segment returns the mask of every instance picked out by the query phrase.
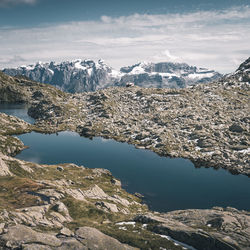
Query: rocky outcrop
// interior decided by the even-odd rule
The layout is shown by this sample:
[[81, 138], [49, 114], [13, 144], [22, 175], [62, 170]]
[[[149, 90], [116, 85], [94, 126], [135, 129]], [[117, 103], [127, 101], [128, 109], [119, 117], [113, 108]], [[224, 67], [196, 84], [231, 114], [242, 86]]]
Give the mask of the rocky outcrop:
[[[110, 67], [101, 60], [97, 62], [90, 60], [85, 60], [77, 59], [77, 60], [58, 63], [51, 62], [49, 63], [42, 63], [40, 62], [35, 65], [23, 66], [18, 68], [8, 69], [4, 69], [3, 72], [9, 75], [14, 76], [22, 75], [36, 81], [51, 84], [62, 90], [73, 93], [77, 93], [89, 91], [94, 91], [112, 86], [126, 86], [129, 82], [141, 87], [168, 88], [182, 88], [196, 84], [210, 82], [221, 77], [222, 75], [212, 70], [190, 66], [184, 63], [173, 63], [169, 62], [161, 63], [139, 63], [135, 65], [121, 68], [119, 72]], [[42, 95], [36, 92], [33, 98], [40, 98]]]
[[122, 244], [118, 241], [102, 233], [98, 230], [93, 228], [87, 227], [83, 227], [78, 229], [77, 229], [75, 233], [81, 243], [85, 244], [88, 250], [89, 249], [108, 249], [112, 250], [120, 249], [127, 250], [131, 249], [131, 250], [136, 248], [128, 247], [130, 246]]
[[17, 134], [29, 132], [33, 129], [32, 125], [16, 117], [7, 115], [2, 113], [0, 113], [0, 125], [1, 123], [0, 132], [0, 152], [1, 152], [7, 155], [15, 155], [19, 152], [25, 148], [24, 144], [16, 137], [9, 136], [12, 134]]
[[216, 208], [201, 210], [185, 210], [175, 211], [164, 214], [152, 214], [137, 216], [135, 219], [136, 222], [146, 223], [149, 228], [155, 233], [172, 237], [174, 239], [195, 247], [197, 249], [219, 249], [217, 250], [226, 249], [248, 249], [250, 245], [250, 229], [249, 231], [250, 223], [250, 213], [245, 211], [240, 211], [233, 208], [226, 208], [226, 209], [215, 207]]
[[78, 228], [74, 234], [69, 229], [65, 228], [62, 229], [59, 234], [43, 233], [34, 230], [29, 227], [22, 225], [18, 224], [18, 225], [6, 227], [3, 234], [0, 235], [0, 246], [10, 249], [23, 249], [27, 250], [38, 249], [58, 249], [62, 250], [79, 249], [87, 249], [91, 250], [100, 249], [124, 249], [128, 250], [137, 249], [121, 243], [117, 240], [100, 232], [100, 231], [94, 228], [88, 227], [82, 227]]
[[8, 167], [2, 158], [3, 156], [1, 152], [0, 153], [0, 176], [5, 176], [12, 175], [12, 173], [10, 172]]

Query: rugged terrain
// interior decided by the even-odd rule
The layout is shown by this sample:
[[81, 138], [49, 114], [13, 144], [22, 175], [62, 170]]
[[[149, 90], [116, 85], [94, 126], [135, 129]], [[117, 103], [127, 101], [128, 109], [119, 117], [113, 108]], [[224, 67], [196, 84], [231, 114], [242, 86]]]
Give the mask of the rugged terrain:
[[10, 102], [24, 102], [30, 105], [29, 114], [36, 119], [36, 123], [32, 125], [12, 116], [0, 114], [0, 243], [1, 248], [42, 249], [127, 249], [134, 247], [145, 249], [181, 249], [184, 243], [198, 249], [250, 249], [250, 213], [232, 208], [216, 208], [204, 210], [189, 210], [175, 211], [163, 214], [149, 211], [136, 196], [126, 193], [121, 187], [120, 182], [113, 177], [109, 171], [101, 169], [89, 169], [71, 164], [49, 165], [40, 165], [15, 159], [13, 156], [25, 147], [22, 142], [12, 135], [33, 131], [52, 132], [66, 130], [76, 131], [84, 136], [91, 137], [98, 135], [130, 143], [154, 151], [160, 155], [189, 158], [198, 166], [222, 167], [234, 173], [250, 176], [249, 155], [249, 58], [235, 73], [217, 82], [181, 90], [161, 89], [146, 89], [138, 87], [118, 88], [111, 88], [91, 93], [67, 94], [49, 85], [37, 83], [21, 77], [17, 78], [8, 76], [0, 72], [0, 100]]
[[22, 75], [39, 82], [51, 84], [64, 91], [75, 93], [89, 91], [93, 91], [106, 88], [112, 86], [126, 86], [126, 84], [131, 82], [140, 87], [170, 88], [181, 88], [200, 83], [205, 83], [217, 79], [222, 76], [222, 75], [217, 72], [203, 68], [199, 68], [182, 63], [172, 63], [168, 62], [162, 63], [139, 63], [135, 65], [121, 68], [120, 71], [115, 70], [106, 64], [101, 60], [95, 62], [92, 60], [85, 60], [77, 59], [77, 60], [58, 63], [53, 62], [47, 63], [42, 63], [40, 62], [34, 65], [24, 66], [16, 68], [4, 69], [3, 72], [11, 76]]
[[189, 158], [197, 167], [204, 166], [217, 168], [222, 167], [236, 174], [244, 174], [250, 176], [249, 149], [249, 81], [245, 79], [249, 72], [241, 67], [235, 73], [216, 82], [199, 85], [184, 89], [162, 89], [133, 87], [121, 88], [113, 87], [95, 92], [81, 93], [73, 95], [58, 91], [49, 85], [38, 84], [26, 79], [9, 77], [9, 83], [2, 84], [0, 91], [1, 99], [7, 101], [22, 101], [31, 104], [29, 114], [37, 120], [37, 126], [40, 130], [53, 132], [67, 129], [75, 131], [84, 136], [101, 136], [133, 144], [137, 147], [149, 149], [164, 156]]

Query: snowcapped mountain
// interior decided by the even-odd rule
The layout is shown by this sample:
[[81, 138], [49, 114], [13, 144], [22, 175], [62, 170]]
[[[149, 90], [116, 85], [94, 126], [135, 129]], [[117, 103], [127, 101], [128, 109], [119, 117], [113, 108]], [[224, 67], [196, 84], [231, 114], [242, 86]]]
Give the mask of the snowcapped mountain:
[[114, 84], [117, 80], [119, 76], [119, 72], [115, 71], [101, 60], [95, 62], [92, 60], [84, 60], [78, 59], [71, 61], [67, 61], [60, 63], [51, 62], [49, 63], [43, 63], [39, 62], [34, 65], [22, 66], [17, 68], [7, 69], [2, 70], [7, 74], [12, 76], [19, 75], [23, 75], [35, 81], [51, 84], [57, 87], [62, 90], [69, 92], [76, 92], [95, 91], [96, 89], [105, 88], [109, 86]]
[[203, 83], [210, 82], [217, 79], [223, 75], [213, 70], [209, 70], [204, 68], [199, 68], [183, 63], [175, 63], [167, 62], [155, 63], [143, 62], [141, 63], [127, 67], [123, 67], [120, 71], [125, 74], [121, 79], [120, 84], [124, 85], [128, 82], [132, 82], [136, 85], [143, 87], [172, 88], [182, 88], [199, 83]]
[[96, 62], [92, 60], [84, 60], [78, 59], [71, 61], [67, 61], [60, 63], [51, 62], [49, 63], [43, 63], [39, 62], [34, 65], [23, 66], [16, 68], [3, 69], [3, 72], [12, 76], [23, 75], [33, 80], [40, 82], [51, 84], [62, 90], [73, 93], [78, 92], [93, 91], [111, 86], [124, 86], [128, 83], [133, 83], [136, 85], [143, 87], [149, 87], [164, 88], [168, 87], [173, 88], [182, 88], [199, 83], [203, 83], [212, 81], [221, 77], [221, 74], [212, 70], [190, 66], [184, 63], [172, 63], [168, 62], [158, 63], [143, 62], [132, 66], [124, 67], [117, 71], [100, 60]]

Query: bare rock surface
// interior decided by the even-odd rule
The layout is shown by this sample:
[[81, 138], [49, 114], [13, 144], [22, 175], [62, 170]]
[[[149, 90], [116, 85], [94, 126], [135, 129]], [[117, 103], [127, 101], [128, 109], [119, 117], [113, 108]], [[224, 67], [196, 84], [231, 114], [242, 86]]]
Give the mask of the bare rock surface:
[[0, 155], [0, 176], [12, 175], [12, 173], [10, 172], [8, 167], [2, 158], [3, 156], [1, 152]]
[[37, 249], [56, 249], [60, 250], [67, 249], [87, 249], [91, 250], [106, 249], [124, 249], [128, 250], [137, 249], [121, 243], [119, 241], [109, 236], [102, 233], [98, 230], [94, 228], [88, 227], [82, 227], [76, 230], [76, 232], [69, 235], [64, 233], [64, 237], [61, 237], [61, 234], [57, 235], [50, 233], [42, 233], [34, 230], [29, 227], [23, 225], [19, 225], [9, 227], [5, 229], [5, 233], [0, 235], [0, 239], [1, 245], [7, 249], [24, 249], [28, 250]]
[[81, 242], [86, 245], [88, 249], [108, 249], [112, 250], [121, 249], [128, 249], [126, 250], [132, 249], [130, 250], [135, 249], [135, 248], [122, 244], [118, 241], [102, 233], [98, 230], [93, 228], [87, 227], [83, 227], [76, 230], [76, 234], [80, 242]]
[[246, 211], [240, 211], [234, 208], [229, 207], [225, 209], [219, 207], [215, 207], [211, 209], [195, 209], [175, 211], [163, 214], [149, 214], [135, 217], [135, 221], [154, 225], [150, 230], [162, 235], [166, 235], [199, 249], [250, 249], [250, 213]]

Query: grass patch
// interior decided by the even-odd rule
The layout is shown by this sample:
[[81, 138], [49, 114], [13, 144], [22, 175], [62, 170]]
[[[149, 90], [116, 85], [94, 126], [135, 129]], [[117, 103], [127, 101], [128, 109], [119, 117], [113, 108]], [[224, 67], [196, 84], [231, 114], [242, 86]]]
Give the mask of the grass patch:
[[8, 210], [16, 209], [19, 208], [32, 206], [36, 205], [40, 205], [40, 201], [34, 196], [27, 193], [29, 191], [36, 191], [43, 187], [41, 186], [43, 185], [38, 184], [30, 179], [17, 177], [0, 177], [0, 210], [8, 208]]

